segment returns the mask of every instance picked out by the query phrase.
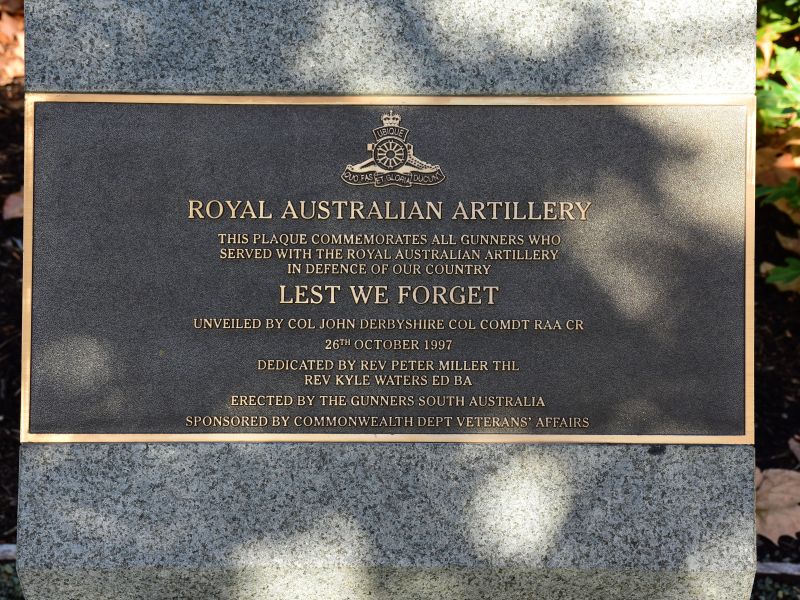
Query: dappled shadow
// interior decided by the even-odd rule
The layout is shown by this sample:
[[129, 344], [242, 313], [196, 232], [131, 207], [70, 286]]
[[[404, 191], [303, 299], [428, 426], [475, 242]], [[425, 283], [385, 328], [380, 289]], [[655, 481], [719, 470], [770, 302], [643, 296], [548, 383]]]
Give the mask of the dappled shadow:
[[[271, 444], [125, 445], [26, 446], [23, 450], [20, 569], [31, 600], [60, 589], [63, 597], [145, 597], [294, 598], [457, 599], [560, 597], [586, 600], [636, 597], [745, 598], [747, 573], [754, 559], [749, 538], [752, 528], [749, 448], [606, 446], [383, 444]], [[611, 389], [639, 389], [597, 422], [598, 431], [624, 423], [635, 429], [669, 427], [673, 409], [664, 392], [705, 391], [716, 345], [690, 331], [676, 314], [696, 309], [697, 273], [705, 273], [704, 287], [739, 285], [715, 268], [741, 247], [741, 219], [690, 194], [673, 172], [685, 173], [707, 149], [702, 126], [690, 137], [673, 138], [664, 121], [648, 124], [635, 110], [612, 109], [619, 134], [631, 140], [629, 152], [581, 160], [556, 188], [540, 190], [537, 199], [590, 198], [611, 188], [623, 191], [642, 221], [612, 237], [577, 237], [581, 247], [591, 249], [568, 266], [588, 275], [590, 289], [560, 290], [562, 302], [574, 295], [593, 298], [593, 312], [614, 321], [633, 353], [671, 357], [682, 368], [666, 378], [650, 372], [641, 382], [642, 363], [619, 364], [598, 353], [594, 371], [572, 382], [575, 395], [591, 396], [600, 373]], [[617, 25], [592, 3], [563, 20], [562, 38], [529, 45], [516, 35], [536, 36], [535, 20], [503, 7], [479, 18], [463, 7], [464, 38], [480, 44], [480, 49], [443, 46], [436, 5], [375, 1], [367, 3], [322, 2], [313, 10], [307, 42], [292, 57], [300, 91], [506, 93], [610, 91], [622, 81], [614, 72], [631, 70], [617, 40]], [[343, 21], [371, 31], [372, 46], [363, 48], [368, 61], [342, 46], [340, 65], [327, 59], [352, 29], [336, 27]], [[648, 246], [668, 246], [691, 271], [649, 261]], [[735, 340], [742, 322], [728, 316], [709, 324], [709, 334]], [[570, 153], [576, 140], [554, 140], [552, 152]], [[163, 30], [140, 8], [144, 27], [160, 36]], [[672, 158], [662, 169], [649, 162], [654, 155]], [[725, 35], [723, 22], [708, 24], [712, 35]], [[553, 59], [551, 42], [562, 43], [564, 53]], [[722, 402], [741, 385], [715, 394]], [[392, 23], [393, 36], [382, 35], [385, 23]], [[730, 314], [742, 312], [739, 297]], [[279, 92], [291, 92], [290, 79]]]
[[[752, 519], [750, 480], [740, 472], [749, 454], [748, 448], [732, 448], [725, 455], [706, 447], [671, 447], [654, 452], [643, 446], [387, 444], [255, 444], [131, 445], [37, 445], [24, 448], [20, 562], [29, 598], [50, 597], [46, 590], [58, 589], [68, 599], [68, 590], [83, 590], [86, 596], [169, 598], [178, 597], [261, 598], [496, 598], [559, 597], [592, 599], [670, 596], [692, 598], [733, 598], [747, 576], [736, 572], [752, 558], [742, 537]], [[59, 482], [58, 493], [42, 493], [51, 481]], [[730, 595], [711, 593], [724, 588]]]

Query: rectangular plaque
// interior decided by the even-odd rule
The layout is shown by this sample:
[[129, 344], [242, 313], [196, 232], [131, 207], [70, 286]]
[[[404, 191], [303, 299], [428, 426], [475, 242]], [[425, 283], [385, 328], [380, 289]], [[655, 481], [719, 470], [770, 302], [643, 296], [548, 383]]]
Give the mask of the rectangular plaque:
[[581, 97], [237, 97], [28, 94], [26, 112], [26, 188], [22, 439], [29, 442], [118, 441], [395, 441], [752, 443], [753, 100], [750, 96]]

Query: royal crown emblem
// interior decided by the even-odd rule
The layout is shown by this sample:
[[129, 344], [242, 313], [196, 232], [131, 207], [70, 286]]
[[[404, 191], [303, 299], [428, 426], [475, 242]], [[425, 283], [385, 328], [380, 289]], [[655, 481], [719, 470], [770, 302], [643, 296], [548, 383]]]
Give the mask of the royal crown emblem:
[[433, 186], [443, 182], [445, 177], [439, 165], [432, 165], [414, 156], [413, 145], [406, 141], [409, 130], [400, 126], [401, 116], [391, 111], [382, 115], [383, 126], [373, 129], [375, 142], [367, 144], [367, 150], [370, 154], [369, 158], [359, 164], [347, 166], [341, 176], [343, 181], [351, 185], [373, 185], [377, 187], [395, 186], [408, 187], [415, 185]]

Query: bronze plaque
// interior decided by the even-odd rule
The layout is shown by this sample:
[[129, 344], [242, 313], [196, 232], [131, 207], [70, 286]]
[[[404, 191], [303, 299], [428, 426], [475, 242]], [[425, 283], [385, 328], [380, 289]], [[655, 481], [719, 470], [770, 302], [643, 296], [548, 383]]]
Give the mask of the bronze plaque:
[[27, 139], [23, 441], [403, 441], [752, 443], [752, 97], [220, 97], [33, 94], [27, 98]]

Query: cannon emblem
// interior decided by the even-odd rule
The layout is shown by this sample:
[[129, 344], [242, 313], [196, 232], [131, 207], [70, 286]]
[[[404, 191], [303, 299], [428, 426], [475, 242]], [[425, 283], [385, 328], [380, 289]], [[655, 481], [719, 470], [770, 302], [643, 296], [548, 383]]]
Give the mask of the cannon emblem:
[[373, 129], [375, 142], [367, 144], [368, 158], [359, 164], [347, 165], [341, 177], [344, 182], [351, 185], [373, 185], [377, 187], [395, 186], [406, 187], [417, 185], [431, 186], [441, 183], [446, 178], [439, 165], [429, 164], [415, 156], [413, 145], [407, 142], [409, 130], [400, 126], [401, 116], [391, 110], [382, 116], [383, 126]]

